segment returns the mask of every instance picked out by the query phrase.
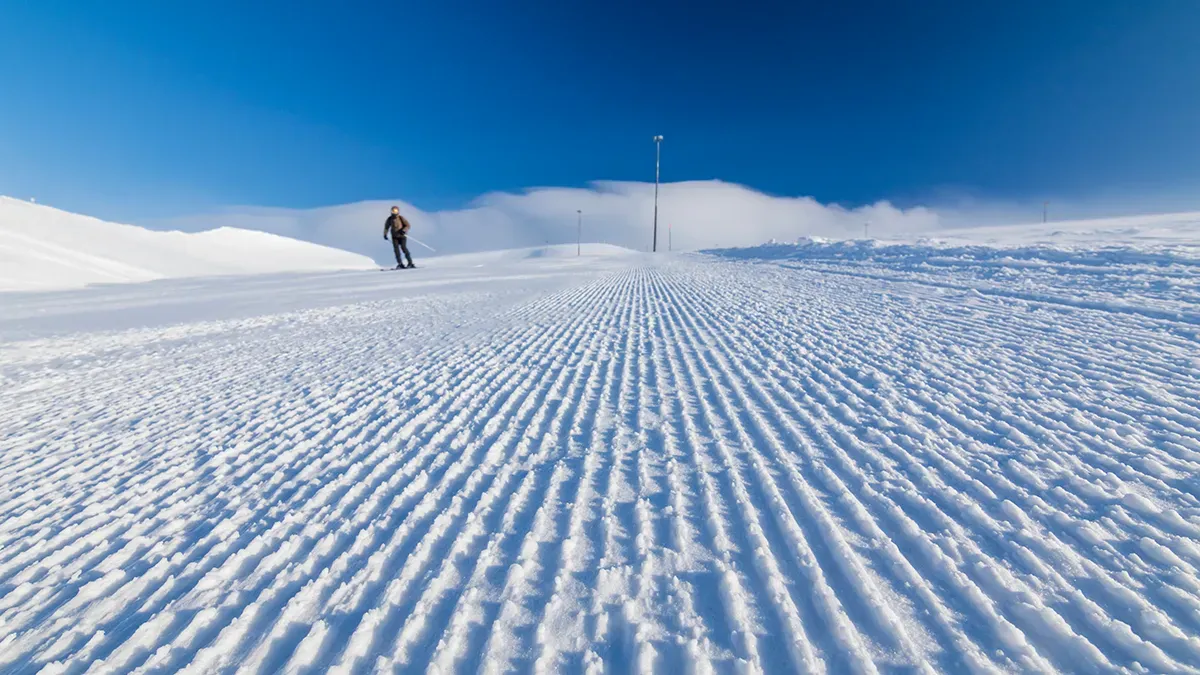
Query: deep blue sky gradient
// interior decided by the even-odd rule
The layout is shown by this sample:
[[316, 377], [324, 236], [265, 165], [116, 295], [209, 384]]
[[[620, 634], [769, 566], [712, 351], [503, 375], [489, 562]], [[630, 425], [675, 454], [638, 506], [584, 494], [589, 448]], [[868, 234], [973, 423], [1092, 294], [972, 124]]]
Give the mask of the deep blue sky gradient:
[[10, 0], [0, 3], [0, 191], [110, 218], [136, 221], [240, 204], [307, 207], [379, 198], [403, 198], [427, 209], [461, 206], [483, 192], [545, 185], [580, 186], [597, 179], [653, 180], [653, 133], [665, 134], [663, 180], [722, 178], [772, 193], [854, 204], [889, 198], [906, 205], [965, 193], [989, 199], [1032, 200], [1047, 196], [1200, 189], [1200, 2], [1193, 0], [959, 0], [748, 3], [606, 1], [447, 2], [240, 2]]

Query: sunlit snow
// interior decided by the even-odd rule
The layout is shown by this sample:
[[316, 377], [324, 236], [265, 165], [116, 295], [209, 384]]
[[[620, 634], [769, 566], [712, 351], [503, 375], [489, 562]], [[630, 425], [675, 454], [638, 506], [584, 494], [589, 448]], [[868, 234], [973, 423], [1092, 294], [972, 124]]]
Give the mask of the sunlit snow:
[[430, 260], [421, 268], [171, 280], [52, 293], [0, 294], [0, 672], [616, 672], [1147, 672], [1196, 672], [1200, 652], [1200, 259], [1185, 249], [1096, 241], [1057, 247], [1023, 241], [1004, 249], [975, 242], [815, 242], [656, 257], [605, 247], [560, 247]]

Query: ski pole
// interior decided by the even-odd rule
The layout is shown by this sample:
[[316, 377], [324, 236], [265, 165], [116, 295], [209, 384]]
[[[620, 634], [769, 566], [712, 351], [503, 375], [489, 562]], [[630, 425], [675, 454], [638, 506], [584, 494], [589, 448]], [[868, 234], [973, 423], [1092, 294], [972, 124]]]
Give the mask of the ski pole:
[[408, 236], [408, 238], [413, 240], [416, 244], [417, 243], [433, 252], [437, 252], [437, 250], [412, 236]]

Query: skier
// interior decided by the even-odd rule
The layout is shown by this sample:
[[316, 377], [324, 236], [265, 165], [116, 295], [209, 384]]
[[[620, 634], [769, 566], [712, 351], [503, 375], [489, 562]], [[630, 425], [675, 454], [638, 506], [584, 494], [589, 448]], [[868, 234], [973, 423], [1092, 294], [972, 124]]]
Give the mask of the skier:
[[407, 268], [416, 268], [407, 245], [407, 235], [411, 224], [401, 215], [397, 206], [392, 206], [391, 213], [385, 224], [384, 235], [385, 241], [391, 235], [392, 243], [397, 264], [396, 269], [405, 269], [405, 264], [401, 257], [402, 252], [407, 261]]

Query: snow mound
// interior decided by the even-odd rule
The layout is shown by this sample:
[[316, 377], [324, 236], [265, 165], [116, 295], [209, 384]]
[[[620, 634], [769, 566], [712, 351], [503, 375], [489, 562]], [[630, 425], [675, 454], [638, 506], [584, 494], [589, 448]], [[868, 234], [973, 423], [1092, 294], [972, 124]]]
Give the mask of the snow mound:
[[267, 233], [223, 227], [201, 233], [163, 232], [105, 221], [15, 199], [0, 196], [0, 291], [34, 291], [83, 287], [90, 284], [139, 282], [165, 278], [370, 268], [375, 266], [369, 258], [340, 250]]

